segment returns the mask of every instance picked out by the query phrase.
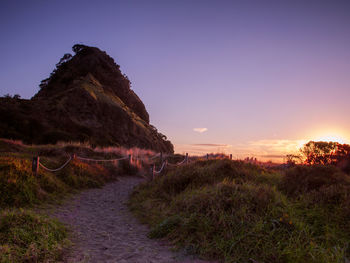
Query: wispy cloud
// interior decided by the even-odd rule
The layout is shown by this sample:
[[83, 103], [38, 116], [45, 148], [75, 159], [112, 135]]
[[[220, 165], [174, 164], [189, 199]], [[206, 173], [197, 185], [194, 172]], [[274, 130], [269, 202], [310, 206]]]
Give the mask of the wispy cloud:
[[264, 154], [281, 154], [292, 153], [298, 151], [298, 149], [302, 147], [306, 142], [305, 140], [295, 140], [279, 139], [281, 140], [276, 139], [274, 140], [265, 140], [253, 141], [249, 142], [249, 146], [250, 148], [256, 150], [254, 151], [260, 152]]
[[175, 151], [180, 153], [184, 153], [186, 152], [193, 155], [203, 155], [209, 153], [230, 153], [232, 150], [232, 145], [227, 144], [209, 143], [200, 143], [196, 144], [175, 144]]
[[199, 133], [203, 133], [207, 131], [209, 129], [205, 128], [195, 128], [192, 130]]
[[250, 141], [243, 143], [235, 144], [211, 143], [182, 144], [175, 144], [175, 151], [179, 153], [185, 153], [187, 152], [191, 155], [203, 155], [207, 153], [220, 153], [233, 154], [233, 158], [243, 159], [247, 157], [255, 157], [259, 160], [263, 161], [267, 161], [271, 160], [275, 162], [282, 162], [284, 157], [288, 154], [294, 154], [298, 153], [300, 148], [308, 141], [304, 140], [280, 139], [269, 139], [267, 140], [262, 140]]
[[214, 147], [231, 147], [231, 145], [225, 144], [212, 144], [208, 143], [210, 144], [206, 144], [202, 143], [204, 144], [191, 144], [194, 146], [199, 146]]
[[285, 157], [285, 155], [259, 155], [259, 157], [266, 158], [280, 158], [280, 159]]

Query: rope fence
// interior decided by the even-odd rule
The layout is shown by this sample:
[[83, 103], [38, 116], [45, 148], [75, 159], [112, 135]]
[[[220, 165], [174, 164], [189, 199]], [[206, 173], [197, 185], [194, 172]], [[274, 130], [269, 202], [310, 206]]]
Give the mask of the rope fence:
[[188, 162], [188, 158], [186, 157], [185, 156], [184, 160], [183, 160], [180, 162], [173, 164], [171, 163], [167, 163], [167, 165], [172, 166], [174, 167], [179, 166], [185, 163], [186, 162]]
[[59, 168], [53, 169], [48, 168], [41, 163], [40, 161], [38, 162], [40, 166], [41, 167], [46, 170], [51, 172], [55, 172], [60, 170], [64, 168], [72, 159], [71, 155], [70, 157], [69, 155], [69, 159], [61, 166]]
[[130, 155], [125, 157], [114, 159], [95, 159], [87, 158], [76, 156], [76, 158], [84, 161], [100, 162], [112, 162], [119, 161], [123, 160], [130, 159]]
[[[163, 153], [158, 153], [151, 157], [145, 157], [133, 156], [130, 154], [126, 156], [120, 158], [108, 159], [100, 159], [88, 158], [75, 155], [69, 156], [68, 160], [59, 167], [54, 169], [46, 167], [40, 160], [39, 156], [33, 158], [32, 166], [32, 170], [36, 176], [40, 167], [47, 171], [52, 172], [56, 172], [61, 170], [65, 167], [74, 159], [78, 159], [82, 161], [93, 162], [117, 162], [129, 159], [130, 164], [133, 160], [147, 160], [145, 161], [155, 160], [156, 158], [160, 158], [161, 165], [158, 171], [156, 168], [156, 162], [153, 162], [153, 165], [151, 169], [153, 180], [155, 176], [161, 174], [162, 172], [167, 166], [174, 167], [180, 166], [185, 164], [187, 165], [190, 161], [188, 157], [188, 153], [186, 153], [185, 158], [181, 162], [173, 163], [168, 162], [167, 158], [172, 156], [167, 154], [163, 156]], [[205, 158], [209, 161], [209, 154], [206, 154]], [[152, 165], [152, 163], [146, 162], [147, 165]], [[232, 154], [228, 157], [232, 160]]]
[[[97, 159], [89, 158], [78, 156], [74, 154], [73, 157], [69, 156], [68, 160], [62, 165], [60, 167], [53, 169], [47, 167], [40, 161], [40, 157], [39, 156], [35, 157], [33, 157], [32, 166], [32, 171], [37, 175], [39, 168], [40, 167], [47, 171], [52, 172], [56, 172], [61, 170], [69, 164], [71, 160], [75, 159], [75, 158], [83, 161], [98, 162], [115, 162], [129, 159], [129, 163], [131, 160], [132, 156], [130, 155], [119, 158], [109, 159]], [[156, 158], [162, 154], [160, 153], [148, 158], [151, 160]], [[133, 157], [136, 159], [148, 159], [144, 157], [143, 158]]]
[[160, 169], [158, 170], [160, 171], [156, 171], [155, 169], [154, 173], [156, 174], [160, 174], [165, 166], [166, 165], [166, 161], [165, 163], [164, 161]]

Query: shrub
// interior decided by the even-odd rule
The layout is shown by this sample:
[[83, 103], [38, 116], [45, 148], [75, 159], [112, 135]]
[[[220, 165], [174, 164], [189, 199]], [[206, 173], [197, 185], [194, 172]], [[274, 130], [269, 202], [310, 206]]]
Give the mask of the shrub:
[[162, 192], [175, 195], [183, 191], [188, 187], [193, 188], [213, 184], [221, 181], [225, 178], [234, 179], [237, 183], [241, 183], [253, 180], [257, 178], [258, 174], [263, 172], [263, 169], [257, 166], [238, 161], [232, 161], [223, 159], [225, 160], [220, 160], [198, 161], [171, 171], [162, 179], [157, 183], [161, 189]]
[[312, 191], [317, 191], [333, 185], [342, 185], [350, 189], [350, 176], [344, 173], [337, 168], [333, 166], [314, 165], [312, 166], [297, 166], [287, 170], [285, 176], [283, 176], [280, 186], [280, 188], [284, 191], [289, 195], [293, 195], [295, 196], [302, 193], [306, 193]]
[[[196, 253], [211, 259], [219, 259], [226, 262], [318, 262], [343, 262], [350, 254], [348, 247], [350, 237], [349, 218], [349, 209], [345, 209], [349, 204], [349, 200], [340, 186], [348, 181], [335, 167], [296, 167], [287, 171], [286, 175], [279, 174], [275, 171], [263, 169], [257, 166], [226, 160], [201, 161], [169, 171], [166, 175], [155, 180], [141, 185], [134, 190], [129, 203], [131, 209], [142, 221], [152, 225], [150, 237], [166, 237], [190, 253]], [[321, 203], [322, 194], [326, 195], [327, 202]], [[307, 187], [299, 185], [300, 181], [306, 183]], [[283, 192], [289, 193], [286, 197]]]

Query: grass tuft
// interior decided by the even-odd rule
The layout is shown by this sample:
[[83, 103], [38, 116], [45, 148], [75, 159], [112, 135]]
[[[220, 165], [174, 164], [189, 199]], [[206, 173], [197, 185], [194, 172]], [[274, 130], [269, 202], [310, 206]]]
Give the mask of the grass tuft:
[[[63, 226], [55, 220], [46, 217], [23, 209], [28, 209], [47, 202], [56, 203], [69, 193], [73, 193], [80, 189], [99, 187], [112, 180], [116, 180], [119, 175], [137, 174], [140, 170], [137, 166], [126, 161], [115, 163], [108, 163], [84, 162], [74, 158], [66, 167], [56, 172], [48, 172], [40, 167], [37, 176], [32, 173], [32, 158], [39, 155], [41, 163], [50, 168], [57, 168], [67, 161], [67, 154], [76, 154], [83, 157], [98, 159], [104, 159], [121, 158], [120, 152], [126, 149], [117, 148], [99, 149], [95, 151], [89, 145], [75, 144], [41, 145], [25, 145], [18, 141], [0, 139], [0, 250], [0, 262], [53, 262], [62, 261], [62, 251], [67, 243], [66, 239], [67, 231]], [[138, 154], [149, 154], [152, 152], [139, 150]]]
[[151, 182], [145, 183], [136, 188], [131, 197], [129, 204], [131, 210], [144, 222], [152, 226], [149, 236], [155, 238], [165, 237], [191, 253], [196, 253], [211, 259], [220, 259], [226, 262], [341, 262], [350, 257], [349, 242], [350, 238], [349, 217], [348, 179], [347, 175], [336, 169], [325, 167], [298, 167], [285, 171], [277, 171], [237, 161], [223, 160], [211, 160], [198, 162], [172, 170]]
[[67, 232], [64, 226], [55, 220], [46, 218], [42, 215], [38, 215], [26, 210], [17, 210], [6, 210], [0, 213], [0, 262], [50, 262], [62, 260], [64, 248], [68, 245], [67, 236]]

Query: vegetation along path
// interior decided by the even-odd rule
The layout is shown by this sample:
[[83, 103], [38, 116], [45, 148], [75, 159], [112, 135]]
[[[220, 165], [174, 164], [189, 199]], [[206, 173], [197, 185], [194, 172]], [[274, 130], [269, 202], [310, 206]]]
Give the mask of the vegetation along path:
[[154, 240], [147, 237], [149, 230], [147, 226], [140, 224], [128, 209], [127, 204], [128, 197], [134, 186], [140, 183], [144, 179], [133, 177], [121, 177], [118, 182], [111, 183], [100, 189], [95, 189], [87, 190], [77, 195], [71, 200], [58, 208], [55, 214], [57, 218], [71, 227], [73, 231], [73, 248], [66, 262], [140, 262], [144, 263], [151, 262], [202, 262], [204, 261], [191, 259], [183, 254], [172, 252], [169, 247], [164, 241]]

